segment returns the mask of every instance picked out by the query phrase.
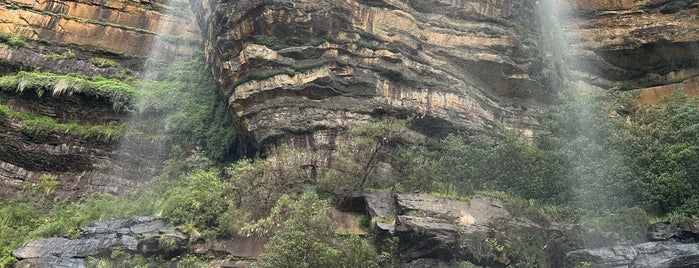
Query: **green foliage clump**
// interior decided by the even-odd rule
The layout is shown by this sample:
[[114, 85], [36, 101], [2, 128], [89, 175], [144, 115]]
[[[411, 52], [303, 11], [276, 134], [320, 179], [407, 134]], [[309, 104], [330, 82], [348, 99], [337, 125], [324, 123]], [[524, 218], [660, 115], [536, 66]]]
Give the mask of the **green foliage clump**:
[[206, 156], [216, 161], [223, 161], [230, 155], [235, 135], [227, 105], [220, 97], [210, 76], [205, 70], [203, 57], [199, 56], [190, 61], [176, 62], [155, 71], [153, 79], [148, 81], [144, 81], [139, 85], [140, 89], [134, 105], [140, 115], [153, 118], [153, 120], [134, 125], [134, 128], [144, 133], [167, 136], [169, 142], [198, 146], [205, 152]]
[[75, 58], [76, 56], [74, 52], [70, 49], [68, 49], [64, 52], [59, 54], [60, 53], [50, 53], [46, 54], [46, 58], [51, 60], [70, 59]]
[[103, 68], [107, 68], [114, 67], [117, 65], [116, 61], [115, 61], [112, 59], [100, 57], [94, 57], [90, 59], [90, 62], [96, 67]]
[[407, 120], [388, 119], [356, 125], [348, 130], [351, 137], [351, 143], [339, 147], [337, 151], [333, 153], [333, 162], [331, 166], [323, 170], [323, 175], [320, 179], [321, 188], [331, 192], [335, 189], [343, 189], [364, 190], [367, 186], [380, 187], [392, 187], [391, 179], [380, 179], [385, 176], [380, 167], [389, 161], [392, 149], [400, 143], [403, 135], [407, 130]]
[[213, 229], [218, 226], [218, 217], [228, 208], [227, 196], [230, 195], [231, 188], [218, 176], [217, 172], [213, 171], [198, 170], [192, 173], [181, 176], [175, 185], [168, 187], [161, 199], [158, 200], [156, 204], [157, 214], [165, 216], [169, 222], [177, 225], [192, 224], [198, 227], [206, 229]]
[[20, 125], [20, 130], [25, 133], [35, 135], [40, 133], [49, 134], [53, 134], [70, 135], [78, 138], [87, 139], [92, 138], [107, 141], [116, 141], [124, 135], [125, 128], [124, 124], [114, 125], [99, 125], [79, 124], [74, 122], [64, 123], [58, 123], [51, 117], [37, 115], [33, 113], [15, 111], [4, 105], [0, 104], [0, 117], [4, 117], [12, 119]]
[[25, 39], [24, 37], [18, 34], [3, 32], [5, 33], [0, 33], [0, 43], [2, 43], [7, 44], [10, 48], [15, 49], [21, 48], [25, 46], [26, 46]]
[[90, 79], [74, 76], [57, 74], [42, 72], [30, 72], [22, 71], [14, 75], [5, 76], [0, 78], [0, 90], [11, 92], [17, 92], [22, 93], [28, 90], [35, 92], [38, 97], [42, 97], [44, 93], [49, 92], [53, 95], [68, 95], [78, 93], [100, 98], [104, 98], [111, 102], [115, 111], [123, 110], [127, 108], [137, 91], [132, 86], [117, 80], [98, 77]]
[[690, 98], [677, 94], [667, 98], [654, 106], [638, 108], [630, 119], [635, 122], [630, 127], [628, 133], [629, 155], [634, 156], [628, 161], [632, 168], [631, 175], [633, 183], [641, 205], [650, 211], [660, 214], [682, 212], [688, 216], [699, 216], [699, 184], [696, 179], [699, 172], [699, 119], [699, 98]]
[[241, 228], [248, 222], [266, 217], [281, 196], [285, 194], [299, 193], [305, 182], [313, 181], [313, 173], [300, 168], [308, 161], [312, 162], [312, 159], [306, 159], [307, 156], [311, 157], [314, 155], [307, 152], [299, 151], [294, 152], [290, 148], [283, 146], [269, 152], [267, 158], [253, 161], [246, 159], [236, 162], [226, 169], [229, 179], [234, 191], [235, 206], [230, 206], [220, 219], [222, 227], [226, 228], [231, 233], [238, 233], [249, 234]]
[[265, 229], [269, 229], [278, 224], [282, 224], [266, 246], [266, 252], [260, 255], [254, 266], [259, 267], [378, 267], [379, 258], [372, 246], [366, 241], [355, 235], [337, 236], [334, 232], [332, 222], [325, 212], [323, 203], [313, 191], [306, 191], [296, 202], [286, 195], [280, 198], [269, 217], [255, 223], [259, 225], [263, 225]]
[[528, 199], [553, 200], [561, 200], [565, 198], [565, 183], [559, 180], [561, 171], [559, 162], [549, 153], [539, 150], [534, 146], [525, 142], [514, 132], [503, 131], [504, 135], [496, 138], [480, 135], [465, 137], [457, 135], [450, 135], [441, 142], [436, 150], [432, 150], [419, 146], [403, 147], [398, 152], [395, 163], [400, 185], [407, 191], [416, 190], [427, 192], [433, 191], [447, 194], [468, 195], [475, 191], [494, 190], [507, 191]]

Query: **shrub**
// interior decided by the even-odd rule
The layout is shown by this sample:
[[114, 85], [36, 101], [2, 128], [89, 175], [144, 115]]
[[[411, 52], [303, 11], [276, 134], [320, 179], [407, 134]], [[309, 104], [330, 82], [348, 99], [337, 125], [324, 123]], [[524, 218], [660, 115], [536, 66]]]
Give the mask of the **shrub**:
[[21, 48], [25, 46], [26, 46], [25, 39], [24, 37], [18, 34], [10, 33], [0, 33], [0, 43], [3, 43], [7, 44], [10, 48], [15, 49]]
[[380, 187], [391, 187], [392, 182], [383, 182], [379, 180], [384, 175], [380, 166], [389, 162], [393, 148], [401, 142], [402, 136], [407, 130], [407, 120], [387, 119], [357, 125], [349, 129], [351, 143], [341, 145], [332, 156], [332, 164], [323, 173], [321, 180], [322, 188], [327, 191], [332, 191], [336, 189], [345, 189], [362, 190], [369, 186]]
[[212, 229], [218, 226], [218, 219], [219, 215], [226, 211], [228, 204], [226, 196], [230, 194], [231, 188], [213, 171], [198, 170], [198, 171], [185, 175], [180, 178], [183, 184], [179, 186], [170, 187], [156, 204], [157, 213], [166, 217], [169, 222], [179, 225], [191, 223], [199, 227]]
[[107, 68], [114, 67], [117, 65], [116, 61], [112, 60], [113, 59], [99, 57], [95, 57], [90, 59], [91, 63], [96, 67], [103, 68]]
[[[372, 246], [367, 242], [354, 235], [346, 237], [337, 237], [334, 233], [332, 222], [325, 212], [323, 203], [313, 191], [306, 191], [298, 200], [294, 201], [288, 195], [280, 198], [269, 217], [257, 222], [256, 225], [265, 229], [269, 229], [281, 222], [281, 226], [266, 245], [266, 252], [260, 255], [254, 267], [378, 267], [378, 256]], [[330, 245], [340, 244], [337, 248]]]

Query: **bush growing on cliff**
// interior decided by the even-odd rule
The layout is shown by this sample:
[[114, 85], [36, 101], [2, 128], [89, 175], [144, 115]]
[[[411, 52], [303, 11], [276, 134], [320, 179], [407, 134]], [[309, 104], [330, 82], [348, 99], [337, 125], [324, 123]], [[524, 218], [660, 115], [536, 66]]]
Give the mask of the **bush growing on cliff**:
[[392, 149], [400, 143], [401, 137], [407, 130], [407, 120], [387, 119], [358, 125], [349, 129], [351, 143], [340, 146], [332, 156], [332, 164], [324, 170], [320, 184], [325, 190], [341, 189], [364, 190], [367, 186], [380, 187], [391, 187], [392, 182], [380, 181], [379, 178], [388, 175], [382, 173], [382, 166], [389, 162]]
[[222, 226], [232, 233], [238, 233], [243, 225], [248, 222], [266, 217], [281, 196], [285, 194], [292, 194], [301, 192], [303, 187], [314, 180], [312, 171], [301, 168], [310, 165], [307, 163], [313, 163], [315, 155], [304, 151], [293, 151], [285, 145], [269, 152], [266, 159], [257, 159], [253, 161], [248, 159], [240, 160], [226, 169], [229, 179], [229, 183], [233, 186], [232, 204], [220, 219]]
[[633, 168], [633, 181], [639, 200], [643, 206], [653, 212], [662, 214], [680, 211], [687, 216], [699, 216], [699, 183], [697, 179], [699, 172], [699, 110], [699, 98], [688, 98], [680, 94], [675, 94], [650, 107], [642, 107], [634, 112], [631, 118], [634, 122], [627, 133], [629, 142], [630, 163]]
[[280, 198], [269, 217], [255, 223], [266, 229], [275, 229], [275, 226], [281, 225], [266, 246], [266, 252], [260, 255], [254, 267], [366, 267], [378, 267], [379, 258], [372, 246], [365, 240], [361, 239], [355, 235], [339, 236], [334, 233], [333, 224], [325, 212], [323, 203], [313, 191], [306, 191], [296, 202], [286, 195]]
[[493, 190], [506, 191], [528, 199], [545, 200], [551, 202], [564, 200], [567, 194], [565, 182], [562, 178], [562, 163], [555, 155], [539, 149], [533, 145], [526, 142], [514, 132], [504, 131], [503, 135], [496, 137], [481, 135], [469, 136], [453, 134], [442, 140], [438, 146], [432, 149], [417, 145], [401, 147], [393, 161], [394, 168], [400, 190], [406, 192], [419, 191], [455, 195], [468, 195], [478, 191], [489, 191]]
[[3, 32], [4, 33], [0, 33], [0, 43], [2, 43], [7, 44], [10, 48], [15, 49], [24, 47], [26, 45], [24, 37], [18, 34]]

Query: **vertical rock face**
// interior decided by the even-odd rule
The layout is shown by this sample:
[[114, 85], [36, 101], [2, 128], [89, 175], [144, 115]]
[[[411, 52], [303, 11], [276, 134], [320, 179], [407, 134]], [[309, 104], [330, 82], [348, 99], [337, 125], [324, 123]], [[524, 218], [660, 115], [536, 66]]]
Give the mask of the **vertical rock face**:
[[[133, 0], [119, 1], [78, 0], [64, 1], [42, 0], [14, 0], [5, 2], [0, 8], [0, 13], [3, 18], [0, 22], [0, 32], [12, 32], [29, 38], [96, 48], [130, 55], [147, 56], [154, 41], [156, 33], [168, 35], [174, 38], [199, 40], [199, 32], [188, 9], [177, 8], [188, 3], [183, 0], [169, 1], [168, 5], [159, 4], [154, 1], [137, 1]], [[166, 43], [158, 49], [170, 50], [174, 53], [187, 53], [173, 43]], [[167, 14], [169, 10], [176, 10], [179, 14]]]
[[[651, 96], [659, 96], [673, 88], [679, 88], [692, 95], [697, 95], [696, 83], [686, 81], [699, 75], [699, 1], [661, 1], [657, 0], [635, 1], [620, 0], [612, 1], [579, 1], [572, 1], [572, 19], [564, 27], [572, 46], [578, 79], [596, 87], [606, 89], [617, 87], [624, 89], [653, 88], [643, 91], [643, 102], [653, 101]], [[677, 84], [669, 87], [662, 87], [670, 84]]]
[[534, 16], [526, 13], [533, 4], [525, 1], [464, 0], [456, 1], [367, 1], [363, 0], [325, 1], [252, 0], [232, 1], [190, 0], [203, 32], [208, 65], [237, 117], [237, 126], [249, 143], [259, 148], [281, 138], [302, 134], [321, 133], [381, 116], [410, 117], [430, 123], [431, 131], [460, 129], [481, 130], [495, 121], [528, 134], [538, 124], [534, 118], [539, 108], [537, 101], [545, 92], [538, 78], [539, 70], [528, 47], [523, 44], [520, 34], [514, 30], [517, 16]]

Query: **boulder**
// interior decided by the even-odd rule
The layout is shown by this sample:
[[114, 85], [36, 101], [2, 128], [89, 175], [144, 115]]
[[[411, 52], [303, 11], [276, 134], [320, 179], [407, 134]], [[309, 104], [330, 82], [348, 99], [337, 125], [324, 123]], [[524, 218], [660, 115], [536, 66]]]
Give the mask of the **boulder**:
[[597, 267], [661, 268], [682, 268], [699, 267], [699, 244], [683, 244], [672, 242], [648, 242], [630, 246], [617, 246], [592, 249], [583, 249], [570, 252], [566, 257], [566, 261], [567, 267], [576, 267], [583, 264]]
[[648, 227], [648, 231], [646, 234], [647, 241], [673, 241], [694, 243], [699, 242], [699, 220], [688, 219], [677, 224], [673, 224], [665, 222], [656, 223]]
[[20, 267], [83, 267], [86, 257], [105, 257], [110, 256], [113, 250], [122, 250], [132, 253], [141, 254], [147, 256], [155, 256], [171, 257], [183, 252], [188, 241], [188, 237], [168, 226], [162, 218], [152, 217], [137, 217], [129, 220], [112, 220], [94, 223], [89, 226], [80, 229], [84, 232], [80, 237], [73, 239], [58, 237], [45, 238], [29, 242], [20, 248], [13, 251], [12, 255], [20, 260]]
[[580, 230], [572, 225], [549, 223], [543, 226], [525, 217], [514, 217], [506, 209], [502, 201], [493, 197], [474, 196], [467, 200], [457, 200], [438, 198], [428, 195], [407, 195], [397, 194], [396, 199], [396, 212], [395, 233], [400, 262], [407, 267], [423, 267], [430, 264], [436, 265], [430, 267], [448, 267], [453, 263], [465, 262], [488, 267], [504, 267], [521, 264], [527, 267], [562, 267], [566, 253], [580, 246]]

